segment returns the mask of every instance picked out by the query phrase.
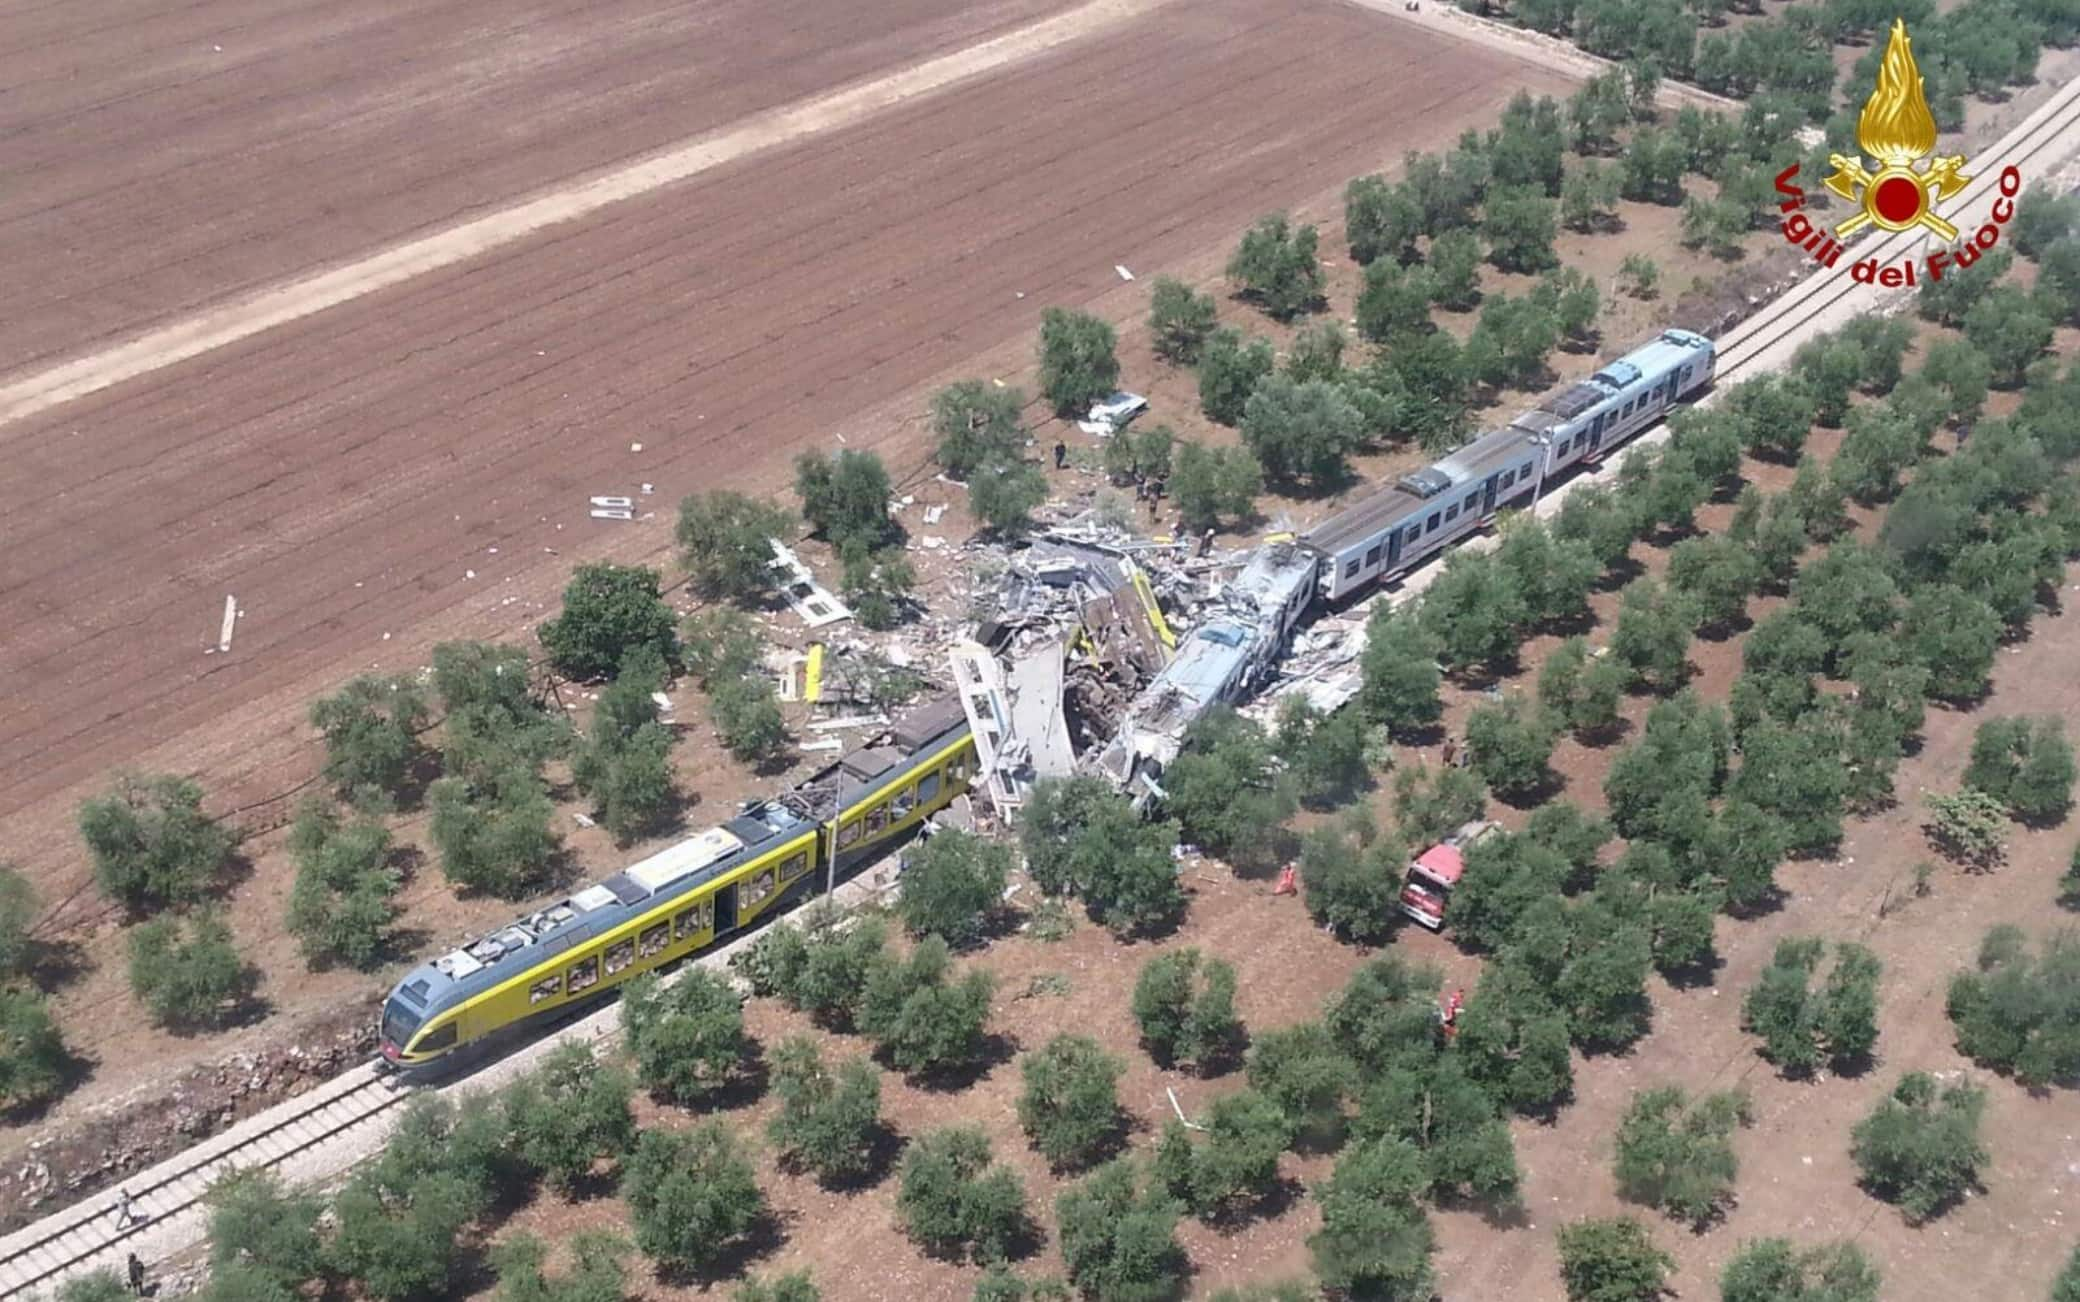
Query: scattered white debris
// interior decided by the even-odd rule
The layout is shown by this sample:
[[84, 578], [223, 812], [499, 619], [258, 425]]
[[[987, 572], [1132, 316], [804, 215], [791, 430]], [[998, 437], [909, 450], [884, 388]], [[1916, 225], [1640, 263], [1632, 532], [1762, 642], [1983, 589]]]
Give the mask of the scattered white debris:
[[234, 596], [227, 593], [217, 650], [227, 652], [230, 647], [235, 629], [235, 623], [238, 613]]
[[929, 526], [938, 524], [943, 517], [947, 508], [944, 504], [927, 507], [923, 519], [925, 524]]
[[390, 640], [391, 635], [388, 631], [381, 634], [381, 640]]
[[654, 490], [654, 485], [646, 482], [640, 485], [640, 491], [642, 495], [650, 495]]
[[1186, 1118], [1172, 1088], [1166, 1085], [1166, 1093], [1180, 1122], [1189, 1129], [1202, 1131], [1206, 1128], [1191, 1122]]
[[640, 453], [643, 449], [643, 444], [640, 442], [632, 442], [630, 446], [631, 453]]
[[844, 744], [839, 738], [826, 738], [801, 744], [798, 749], [804, 752], [833, 752], [842, 751]]
[[476, 576], [476, 572], [472, 569], [467, 569], [465, 572], [465, 579], [474, 579]]
[[672, 703], [665, 693], [659, 691], [650, 693], [651, 700], [658, 706], [661, 711], [669, 711], [673, 709]]
[[1021, 299], [1021, 300], [1026, 297], [1025, 293], [1022, 291], [1016, 293], [1016, 298]]
[[595, 820], [580, 812], [573, 812], [572, 817], [581, 827], [591, 828], [596, 826]]
[[1132, 272], [1124, 266], [1115, 264], [1115, 271], [1123, 281], [1133, 281], [1135, 278]]
[[939, 536], [927, 535], [922, 538], [922, 546], [927, 550], [936, 550], [942, 548], [945, 544], [945, 539]]
[[886, 714], [846, 716], [814, 722], [809, 725], [811, 730], [820, 732], [850, 729], [888, 723]]
[[814, 575], [795, 553], [778, 540], [769, 540], [775, 557], [771, 567], [784, 576], [780, 592], [793, 610], [812, 628], [819, 627], [852, 618], [851, 610], [817, 581]]
[[493, 546], [488, 548], [488, 553], [496, 555], [499, 551], [498, 547]]

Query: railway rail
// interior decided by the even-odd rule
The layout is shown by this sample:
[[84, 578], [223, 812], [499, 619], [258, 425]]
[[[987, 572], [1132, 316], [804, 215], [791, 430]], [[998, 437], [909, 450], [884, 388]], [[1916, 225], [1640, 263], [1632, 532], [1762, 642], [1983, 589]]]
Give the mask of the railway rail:
[[[203, 1200], [212, 1184], [234, 1170], [270, 1169], [290, 1184], [323, 1183], [343, 1177], [358, 1161], [379, 1151], [405, 1102], [421, 1091], [461, 1094], [496, 1088], [528, 1070], [563, 1043], [604, 1040], [620, 1028], [620, 1004], [612, 1001], [574, 1013], [545, 1033], [538, 1027], [499, 1037], [443, 1074], [417, 1083], [367, 1062], [117, 1185], [130, 1192], [141, 1221], [121, 1225], [115, 1192], [106, 1192], [69, 1207], [0, 1240], [0, 1302], [20, 1302], [49, 1297], [66, 1279], [98, 1269], [121, 1270], [131, 1251], [147, 1262], [164, 1262], [206, 1241], [209, 1208]], [[833, 902], [843, 910], [886, 895], [895, 881], [895, 864], [891, 858], [868, 868], [837, 888]], [[664, 977], [667, 985], [697, 964], [723, 974], [730, 957], [761, 934], [755, 932], [687, 962]], [[799, 908], [773, 925], [792, 925], [803, 916]]]
[[[379, 1073], [369, 1063], [267, 1111], [124, 1183], [143, 1220], [120, 1225], [115, 1205], [106, 1195], [68, 1207], [0, 1241], [0, 1302], [29, 1298], [87, 1270], [118, 1267], [129, 1252], [161, 1262], [204, 1241], [208, 1214], [203, 1199], [212, 1183], [233, 1169], [269, 1168], [291, 1181], [339, 1174], [361, 1154], [375, 1151], [400, 1105], [419, 1088]], [[1849, 263], [1874, 256], [1882, 265], [1938, 244], [1915, 230], [1863, 239], [1835, 269], [1806, 277], [1735, 327], [1719, 343], [1718, 387], [1782, 366], [1804, 340], [1868, 311], [1869, 287], [1850, 280]], [[1987, 221], [2003, 167], [2020, 168], [2026, 186], [2080, 147], [2080, 78], [2062, 87], [1996, 143], [1968, 160], [1973, 181], [1945, 214], [1967, 235]], [[559, 1042], [606, 1036], [618, 1022], [618, 1007], [611, 1004], [496, 1064], [494, 1070], [519, 1069]], [[1550, 514], [1577, 486], [1616, 474], [1614, 464], [1556, 487], [1538, 502], [1538, 514]], [[839, 891], [841, 902], [887, 889], [891, 875], [877, 867]], [[1433, 563], [1408, 578], [1387, 600], [1403, 599], [1425, 588], [1442, 567]], [[1642, 434], [1633, 444], [1650, 447], [1666, 440], [1666, 426]], [[698, 961], [719, 966], [736, 945]]]
[[203, 1200], [212, 1183], [232, 1169], [276, 1169], [315, 1147], [335, 1143], [368, 1129], [410, 1095], [394, 1076], [382, 1076], [365, 1063], [308, 1092], [256, 1116], [121, 1185], [131, 1196], [138, 1219], [123, 1224], [116, 1203], [106, 1196], [85, 1200], [0, 1241], [0, 1300], [29, 1296], [30, 1290], [100, 1266], [118, 1267], [129, 1252], [155, 1256], [171, 1232], [200, 1231], [207, 1218]]

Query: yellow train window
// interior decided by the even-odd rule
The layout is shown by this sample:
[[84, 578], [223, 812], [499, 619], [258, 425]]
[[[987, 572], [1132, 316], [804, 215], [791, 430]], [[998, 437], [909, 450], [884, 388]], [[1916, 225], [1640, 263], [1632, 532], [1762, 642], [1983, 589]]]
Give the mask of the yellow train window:
[[627, 968], [632, 963], [634, 956], [635, 942], [631, 937], [612, 946], [606, 951], [606, 973], [615, 974]]
[[412, 1046], [412, 1051], [421, 1053], [435, 1051], [451, 1047], [457, 1040], [459, 1022], [450, 1022], [425, 1035], [416, 1045]]
[[840, 848], [846, 848], [858, 842], [861, 836], [863, 828], [861, 821], [856, 820], [850, 823], [843, 825], [840, 829], [837, 843]]
[[899, 821], [909, 815], [914, 809], [917, 803], [916, 788], [906, 787], [894, 796], [892, 802], [894, 818]]
[[885, 802], [874, 807], [866, 814], [866, 827], [869, 834], [878, 834], [887, 826], [889, 819], [889, 807]]
[[917, 786], [918, 802], [927, 804], [931, 803], [939, 793], [941, 782], [941, 773], [935, 770], [920, 777]]
[[708, 929], [712, 916], [712, 898], [679, 912], [674, 919], [674, 935], [676, 940], [683, 941], [696, 934]]
[[639, 956], [647, 958], [662, 951], [667, 946], [669, 935], [668, 924], [661, 922], [641, 932], [638, 947]]
[[570, 993], [574, 994], [596, 984], [599, 978], [598, 959], [594, 957], [569, 968], [567, 974], [567, 987]]
[[562, 980], [561, 975], [552, 975], [534, 983], [530, 989], [530, 1004], [535, 1004], [556, 996], [560, 993]]
[[780, 871], [780, 877], [783, 882], [790, 882], [799, 877], [806, 869], [808, 858], [806, 852], [791, 857], [782, 864]]
[[743, 904], [754, 906], [761, 903], [774, 892], [776, 880], [773, 870], [769, 869], [759, 873], [742, 888], [741, 897]]

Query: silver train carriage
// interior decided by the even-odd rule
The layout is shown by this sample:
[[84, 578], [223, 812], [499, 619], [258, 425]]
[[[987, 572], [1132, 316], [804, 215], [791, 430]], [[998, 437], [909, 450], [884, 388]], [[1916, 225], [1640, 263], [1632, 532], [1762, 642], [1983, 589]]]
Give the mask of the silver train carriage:
[[1717, 352], [1709, 337], [1671, 328], [1585, 380], [1553, 394], [1503, 428], [1482, 435], [1436, 463], [1350, 505], [1305, 533], [1300, 542], [1320, 558], [1317, 579], [1319, 596], [1333, 604], [1377, 582], [1396, 578], [1489, 523], [1501, 508], [1528, 502], [1550, 478], [1579, 463], [1595, 463], [1664, 416], [1670, 407], [1701, 391], [1712, 381]]

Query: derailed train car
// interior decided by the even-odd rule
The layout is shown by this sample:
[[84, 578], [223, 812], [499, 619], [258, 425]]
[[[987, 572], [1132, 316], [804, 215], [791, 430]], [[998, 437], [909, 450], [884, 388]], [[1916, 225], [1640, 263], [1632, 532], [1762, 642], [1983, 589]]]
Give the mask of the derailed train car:
[[749, 806], [735, 817], [412, 970], [384, 1004], [380, 1027], [382, 1059], [399, 1068], [425, 1064], [501, 1030], [600, 996], [637, 975], [708, 949], [843, 878], [967, 790], [977, 775], [976, 749], [958, 700], [950, 698], [918, 709], [884, 735], [775, 798]]

